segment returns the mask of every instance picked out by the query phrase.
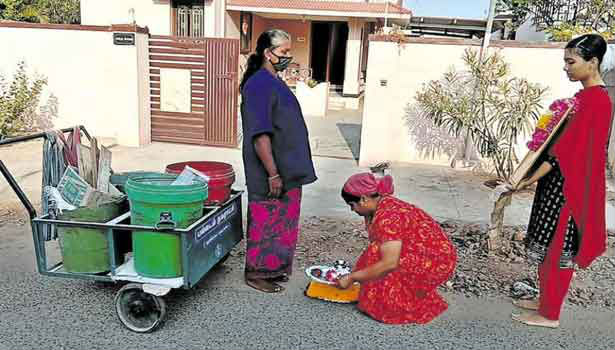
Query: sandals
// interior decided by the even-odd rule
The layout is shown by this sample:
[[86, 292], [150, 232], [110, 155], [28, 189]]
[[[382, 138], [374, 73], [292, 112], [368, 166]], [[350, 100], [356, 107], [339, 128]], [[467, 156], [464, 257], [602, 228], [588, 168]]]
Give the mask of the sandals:
[[559, 321], [554, 321], [546, 319], [540, 316], [543, 320], [538, 321], [527, 318], [537, 314], [526, 313], [522, 314], [514, 314], [514, 312], [511, 316], [513, 320], [529, 326], [546, 328], [555, 329], [559, 327]]
[[273, 282], [277, 282], [284, 283], [289, 282], [289, 278], [288, 275], [285, 274], [277, 277], [267, 279], [268, 281]]
[[528, 300], [513, 300], [512, 303], [515, 306], [526, 310], [537, 311], [539, 308], [538, 301], [534, 299], [530, 299]]
[[265, 279], [249, 278], [244, 278], [247, 285], [257, 290], [267, 293], [275, 293], [282, 292], [285, 288], [281, 286], [274, 282], [269, 281]]

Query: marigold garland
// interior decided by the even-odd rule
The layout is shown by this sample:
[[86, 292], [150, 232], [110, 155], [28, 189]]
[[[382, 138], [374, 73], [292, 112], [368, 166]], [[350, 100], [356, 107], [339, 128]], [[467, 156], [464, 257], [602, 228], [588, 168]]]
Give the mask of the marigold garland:
[[578, 101], [575, 95], [573, 98], [559, 99], [552, 103], [549, 108], [549, 112], [541, 116], [538, 121], [531, 140], [527, 143], [527, 147], [532, 151], [536, 151], [544, 144], [555, 127], [559, 124], [560, 120], [564, 117], [567, 111], [572, 107], [571, 113], [575, 113], [578, 108]]

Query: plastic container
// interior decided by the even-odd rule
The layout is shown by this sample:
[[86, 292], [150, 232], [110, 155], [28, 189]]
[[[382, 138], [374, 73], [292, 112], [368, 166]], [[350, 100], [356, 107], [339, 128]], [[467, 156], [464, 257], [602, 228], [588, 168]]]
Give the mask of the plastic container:
[[[73, 273], [86, 273], [90, 274], [103, 273], [110, 270], [109, 246], [107, 232], [103, 229], [96, 229], [77, 227], [58, 226], [59, 243], [65, 271]], [[121, 214], [122, 201], [118, 201], [102, 205], [96, 208], [80, 208], [70, 211], [64, 211], [58, 218], [59, 220], [104, 223], [109, 221], [117, 217]]]
[[[177, 176], [161, 175], [157, 177], [133, 177], [128, 179], [126, 183], [126, 192], [130, 202], [131, 224], [156, 227], [160, 229], [182, 229], [186, 228], [199, 219], [203, 214], [203, 205], [208, 193], [207, 183], [203, 181], [198, 181], [190, 185], [171, 185]], [[162, 231], [134, 231], [132, 237], [134, 262], [136, 272], [141, 276], [153, 278], [174, 278], [182, 275], [181, 239], [178, 235], [166, 233]]]
[[129, 178], [142, 177], [160, 177], [166, 174], [158, 172], [140, 171], [132, 171], [134, 172], [129, 172], [115, 173], [110, 176], [110, 183], [112, 184], [122, 192], [125, 193], [125, 184]]
[[232, 165], [223, 162], [207, 161], [190, 161], [188, 162], [183, 162], [167, 165], [166, 170], [167, 174], [180, 174], [187, 165], [207, 175], [210, 179], [208, 185], [208, 196], [205, 202], [205, 206], [216, 206], [225, 203], [229, 198], [231, 194], [231, 188], [235, 180], [235, 174]]

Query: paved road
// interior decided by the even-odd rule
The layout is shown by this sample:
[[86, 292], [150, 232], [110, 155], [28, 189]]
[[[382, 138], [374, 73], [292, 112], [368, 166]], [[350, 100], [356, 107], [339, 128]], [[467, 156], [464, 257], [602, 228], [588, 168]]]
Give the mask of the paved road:
[[169, 313], [166, 324], [154, 334], [135, 334], [123, 328], [117, 320], [113, 307], [113, 297], [120, 286], [40, 276], [35, 271], [28, 227], [6, 224], [0, 228], [0, 349], [261, 349], [502, 349], [615, 349], [615, 326], [612, 313], [570, 307], [565, 310], [561, 330], [528, 329], [509, 320], [512, 308], [506, 300], [471, 299], [450, 295], [446, 296], [451, 305], [449, 311], [433, 323], [425, 326], [389, 326], [378, 323], [361, 314], [351, 305], [337, 305], [309, 299], [302, 294], [307, 281], [300, 273], [294, 275], [285, 292], [279, 295], [269, 295], [256, 292], [241, 283], [241, 259], [233, 256], [224, 267], [212, 271], [196, 289], [173, 291], [166, 299]]
[[[167, 325], [152, 335], [133, 334], [118, 324], [113, 307], [113, 298], [119, 287], [80, 281], [44, 277], [35, 272], [31, 236], [28, 226], [0, 223], [0, 349], [255, 349], [498, 349], [615, 349], [615, 326], [613, 313], [569, 307], [565, 311], [560, 330], [549, 330], [525, 328], [510, 321], [511, 306], [507, 300], [470, 299], [449, 295], [450, 311], [428, 326], [385, 326], [365, 317], [352, 306], [330, 304], [308, 299], [303, 294], [306, 282], [302, 274], [296, 274], [282, 295], [265, 295], [249, 289], [241, 282], [241, 261], [233, 256], [225, 267], [214, 271], [194, 290], [173, 292], [167, 299], [169, 311]], [[450, 218], [471, 221], [485, 221], [491, 205], [488, 191], [481, 186], [482, 179], [441, 167], [415, 165], [410, 167], [393, 169], [399, 196], [419, 205], [438, 218]], [[170, 162], [194, 159], [223, 159], [233, 164], [239, 175], [237, 187], [244, 186], [239, 151], [164, 144], [154, 144], [140, 149], [113, 147], [113, 163], [116, 170], [161, 170]], [[348, 176], [360, 170], [352, 160], [315, 158], [320, 181], [306, 190], [302, 210], [304, 215], [346, 217], [350, 215], [339, 197], [340, 186]], [[2, 156], [32, 199], [40, 198], [40, 144], [2, 149]], [[529, 198], [518, 198], [508, 210], [507, 223], [516, 224], [528, 221]], [[1, 204], [14, 203], [16, 199], [4, 182], [0, 181]]]

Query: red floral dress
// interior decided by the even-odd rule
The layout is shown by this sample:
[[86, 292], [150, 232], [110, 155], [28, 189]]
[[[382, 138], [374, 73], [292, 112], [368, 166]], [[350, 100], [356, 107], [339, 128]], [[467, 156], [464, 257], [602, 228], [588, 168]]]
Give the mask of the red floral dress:
[[452, 275], [456, 266], [457, 256], [453, 245], [437, 222], [422, 210], [410, 204], [393, 197], [385, 197], [380, 202], [372, 221], [368, 226], [370, 244], [358, 260], [354, 270], [361, 270], [381, 260], [379, 246], [388, 241], [402, 241], [402, 249], [398, 268], [379, 279], [362, 283], [358, 305], [359, 309], [378, 321], [390, 324], [416, 323], [423, 324], [429, 322], [448, 309], [448, 303], [437, 293], [437, 287], [449, 279]]

